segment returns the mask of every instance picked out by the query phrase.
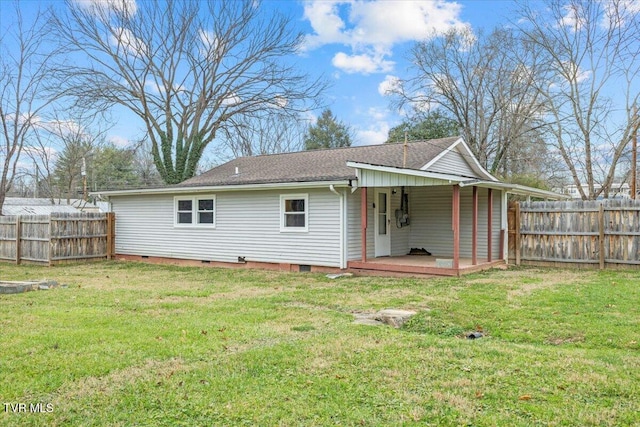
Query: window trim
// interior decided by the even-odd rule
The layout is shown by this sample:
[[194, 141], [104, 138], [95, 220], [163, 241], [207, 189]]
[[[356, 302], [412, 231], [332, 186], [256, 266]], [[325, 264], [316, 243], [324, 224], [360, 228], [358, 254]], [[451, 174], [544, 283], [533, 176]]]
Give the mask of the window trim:
[[[217, 204], [215, 195], [195, 195], [193, 196], [174, 196], [174, 227], [183, 228], [216, 228]], [[199, 200], [213, 200], [213, 223], [199, 223], [199, 213], [208, 211], [199, 211]], [[178, 219], [179, 217], [179, 210], [178, 212], [179, 201], [185, 201], [188, 200], [192, 202], [191, 219], [191, 223], [179, 223]]]
[[[307, 233], [309, 224], [309, 197], [308, 193], [301, 193], [297, 194], [280, 194], [280, 232], [291, 233]], [[305, 227], [293, 227], [291, 226], [287, 227], [285, 219], [286, 215], [285, 206], [287, 200], [304, 200], [305, 206], [304, 216], [305, 220]]]

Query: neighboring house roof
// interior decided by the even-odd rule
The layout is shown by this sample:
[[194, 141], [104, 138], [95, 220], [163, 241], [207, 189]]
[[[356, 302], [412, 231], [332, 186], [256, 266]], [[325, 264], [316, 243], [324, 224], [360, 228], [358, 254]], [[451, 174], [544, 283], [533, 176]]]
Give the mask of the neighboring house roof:
[[[289, 153], [237, 158], [181, 183], [176, 187], [190, 187], [259, 184], [289, 182], [334, 181], [356, 179], [355, 169], [347, 166], [347, 161], [409, 169], [422, 170], [453, 146], [466, 145], [459, 136], [447, 138], [412, 142], [407, 145], [406, 166], [403, 167], [404, 157], [404, 144], [388, 144], [316, 150]], [[467, 178], [490, 178], [489, 172], [484, 171], [487, 176], [483, 176], [482, 171], [478, 170], [478, 175]], [[470, 164], [478, 163], [472, 155], [467, 159]], [[461, 155], [466, 156], [470, 154], [463, 149]]]
[[78, 213], [87, 210], [98, 209], [95, 205], [79, 199], [71, 199], [68, 205], [66, 199], [55, 199], [53, 204], [50, 199], [38, 198], [29, 198], [7, 197], [4, 202], [2, 209], [3, 215], [48, 215], [54, 213]]

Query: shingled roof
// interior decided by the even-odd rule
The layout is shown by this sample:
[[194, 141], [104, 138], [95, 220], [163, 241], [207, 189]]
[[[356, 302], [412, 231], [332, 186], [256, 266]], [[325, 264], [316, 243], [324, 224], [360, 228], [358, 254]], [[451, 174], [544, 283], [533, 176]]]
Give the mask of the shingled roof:
[[[399, 143], [305, 151], [301, 152], [243, 157], [228, 162], [181, 183], [176, 187], [189, 187], [296, 182], [329, 181], [347, 180], [356, 178], [354, 169], [347, 166], [347, 161], [402, 168], [403, 164], [403, 144]], [[408, 143], [406, 169], [420, 169], [457, 141], [459, 137], [446, 138]]]

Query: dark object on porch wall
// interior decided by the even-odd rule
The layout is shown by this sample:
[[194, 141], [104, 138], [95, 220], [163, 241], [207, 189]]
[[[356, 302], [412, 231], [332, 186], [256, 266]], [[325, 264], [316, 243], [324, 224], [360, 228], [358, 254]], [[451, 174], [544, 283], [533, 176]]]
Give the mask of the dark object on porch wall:
[[423, 248], [411, 248], [408, 254], [409, 255], [420, 255], [431, 256], [432, 254], [428, 251]]

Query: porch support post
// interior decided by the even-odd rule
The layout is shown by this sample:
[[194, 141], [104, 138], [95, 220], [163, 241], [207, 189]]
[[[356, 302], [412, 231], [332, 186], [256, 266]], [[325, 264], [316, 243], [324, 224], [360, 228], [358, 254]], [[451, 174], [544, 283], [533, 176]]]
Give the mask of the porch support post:
[[477, 265], [477, 258], [478, 228], [478, 187], [473, 185], [472, 202], [472, 265]]
[[487, 233], [487, 261], [492, 263], [492, 231], [493, 209], [493, 189], [488, 188], [488, 215], [487, 222], [488, 220], [487, 228], [488, 232]]
[[460, 188], [458, 184], [453, 186], [452, 203], [452, 216], [453, 240], [453, 269], [457, 271], [459, 268], [460, 244]]
[[367, 227], [367, 187], [361, 187], [361, 262], [367, 262], [367, 241], [366, 237]]

